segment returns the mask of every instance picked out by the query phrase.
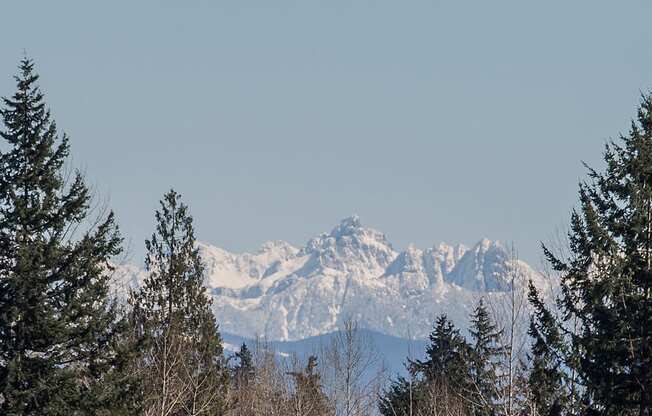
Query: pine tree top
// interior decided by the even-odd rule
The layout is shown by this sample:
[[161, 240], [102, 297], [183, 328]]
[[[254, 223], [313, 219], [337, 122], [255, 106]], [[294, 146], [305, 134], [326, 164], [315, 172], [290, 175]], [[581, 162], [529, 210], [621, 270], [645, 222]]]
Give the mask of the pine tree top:
[[558, 255], [544, 245], [544, 252], [553, 269], [561, 275], [561, 289], [557, 304], [562, 312], [558, 317], [552, 314], [531, 286], [530, 300], [535, 312], [529, 331], [535, 340], [533, 350], [541, 375], [551, 376], [560, 368], [568, 368], [576, 372], [583, 385], [587, 405], [599, 408], [618, 409], [614, 415], [627, 409], [652, 408], [652, 395], [648, 392], [652, 382], [652, 259], [652, 95], [644, 95], [629, 133], [605, 144], [604, 155], [605, 168], [601, 171], [588, 167], [588, 178], [579, 185], [579, 207], [573, 211], [568, 236], [570, 255]]
[[110, 259], [121, 252], [121, 239], [112, 213], [89, 220], [91, 195], [80, 172], [64, 173], [64, 165], [69, 155], [68, 137], [58, 132], [37, 82], [39, 78], [30, 59], [20, 62], [16, 91], [10, 98], [2, 98], [0, 137], [7, 145], [0, 154], [0, 389], [3, 395], [0, 414], [24, 414], [71, 413], [83, 405], [98, 410], [106, 405], [93, 389], [100, 388], [102, 372], [111, 366], [113, 355], [110, 342], [120, 329], [116, 303], [109, 297]]

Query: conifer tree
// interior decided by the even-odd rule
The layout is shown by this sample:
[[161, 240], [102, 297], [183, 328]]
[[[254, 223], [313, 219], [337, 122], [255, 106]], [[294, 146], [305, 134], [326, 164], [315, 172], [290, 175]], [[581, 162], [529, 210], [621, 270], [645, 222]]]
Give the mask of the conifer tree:
[[238, 359], [238, 363], [233, 370], [233, 377], [237, 388], [238, 387], [245, 387], [252, 381], [255, 376], [255, 369], [251, 352], [245, 343], [243, 342], [238, 352], [235, 353], [235, 357]]
[[436, 321], [435, 327], [429, 337], [430, 343], [426, 350], [427, 359], [423, 361], [419, 360], [412, 362], [412, 371], [422, 374], [428, 382], [444, 383], [454, 389], [469, 390], [469, 376], [468, 358], [470, 354], [470, 346], [446, 315], [440, 315]]
[[[408, 369], [410, 373], [410, 379], [399, 377], [392, 383], [379, 402], [379, 411], [385, 416], [392, 416], [415, 415], [419, 412], [433, 412], [432, 406], [438, 401], [447, 402], [450, 398], [447, 392], [454, 391], [461, 395], [469, 394], [473, 391], [470, 373], [471, 347], [446, 315], [440, 315], [437, 319], [433, 330], [429, 337], [430, 343], [426, 350], [426, 360], [409, 360]], [[470, 405], [472, 400], [467, 400]]]
[[500, 344], [502, 334], [491, 318], [482, 297], [471, 315], [471, 326], [469, 331], [471, 336], [470, 357], [469, 361], [470, 393], [475, 415], [492, 415], [496, 413], [495, 407], [500, 385], [497, 368], [501, 355], [504, 351]]
[[[563, 313], [557, 327], [568, 341], [566, 348], [570, 353], [563, 364], [570, 371], [576, 371], [583, 382], [584, 402], [588, 407], [584, 413], [606, 415], [652, 415], [652, 95], [643, 96], [636, 121], [632, 122], [630, 131], [617, 142], [611, 141], [606, 145], [604, 153], [606, 168], [602, 173], [589, 168], [589, 180], [580, 184], [580, 208], [572, 213], [569, 237], [571, 255], [568, 259], [557, 256], [544, 246], [544, 251], [551, 265], [561, 276], [561, 296], [557, 299]], [[569, 331], [576, 321], [579, 331]], [[535, 316], [538, 325], [544, 325], [539, 316]]]
[[425, 402], [426, 394], [425, 383], [417, 379], [412, 375], [410, 379], [400, 376], [393, 380], [389, 387], [380, 398], [378, 407], [382, 416], [408, 416], [418, 414], [419, 406]]
[[221, 338], [211, 308], [211, 301], [205, 292], [204, 284], [204, 268], [196, 245], [193, 223], [187, 207], [175, 191], [168, 191], [161, 202], [161, 209], [156, 212], [156, 231], [146, 243], [146, 266], [147, 276], [141, 289], [131, 295], [133, 320], [140, 336], [140, 347], [143, 351], [139, 365], [143, 375], [144, 412], [153, 414], [164, 413], [179, 415], [217, 415], [223, 411], [226, 382]]
[[529, 297], [533, 310], [528, 333], [533, 340], [531, 351], [531, 361], [528, 382], [533, 407], [538, 415], [545, 416], [552, 416], [560, 414], [561, 410], [568, 406], [565, 382], [566, 378], [562, 367], [564, 360], [558, 354], [566, 354], [566, 349], [563, 342], [563, 338], [556, 320], [539, 297], [537, 290], [530, 281]]
[[67, 136], [58, 132], [37, 83], [38, 78], [32, 61], [25, 59], [20, 62], [16, 93], [10, 98], [4, 98], [0, 116], [4, 125], [0, 135], [6, 144], [0, 154], [0, 415], [50, 415], [99, 414], [110, 411], [110, 401], [116, 391], [108, 383], [107, 375], [113, 364], [112, 338], [120, 331], [116, 306], [109, 298], [110, 258], [121, 252], [121, 241], [112, 212], [89, 222], [90, 192], [79, 172], [75, 171], [68, 177], [63, 170], [70, 151]]

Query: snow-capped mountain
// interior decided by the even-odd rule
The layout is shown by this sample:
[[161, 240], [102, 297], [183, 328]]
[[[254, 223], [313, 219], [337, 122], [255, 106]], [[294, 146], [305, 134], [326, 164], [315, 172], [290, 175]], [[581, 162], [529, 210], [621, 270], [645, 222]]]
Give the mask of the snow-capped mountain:
[[[542, 278], [526, 264], [511, 258], [508, 251], [498, 242], [483, 240], [471, 248], [441, 244], [422, 250], [411, 246], [401, 253], [395, 250], [383, 233], [363, 226], [357, 216], [345, 219], [331, 231], [312, 239], [301, 249], [281, 241], [266, 242], [257, 253], [234, 254], [207, 244], [198, 244], [206, 266], [207, 286], [213, 297], [213, 308], [222, 331], [246, 337], [263, 336], [271, 340], [297, 340], [337, 331], [343, 319], [352, 318], [369, 330], [404, 338], [425, 338], [432, 328], [436, 314], [444, 313], [461, 326], [466, 327], [468, 315], [479, 298], [500, 296], [510, 287], [512, 276], [517, 275], [522, 283], [529, 279], [540, 282]], [[130, 284], [142, 278], [142, 273], [131, 267], [121, 273]]]

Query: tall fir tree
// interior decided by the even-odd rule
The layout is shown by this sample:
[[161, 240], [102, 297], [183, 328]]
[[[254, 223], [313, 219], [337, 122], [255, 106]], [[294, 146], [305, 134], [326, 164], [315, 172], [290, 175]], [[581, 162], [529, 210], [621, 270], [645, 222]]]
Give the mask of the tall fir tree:
[[204, 267], [196, 243], [192, 218], [178, 194], [173, 190], [166, 193], [160, 204], [161, 209], [155, 213], [156, 231], [146, 243], [146, 266], [147, 276], [140, 290], [132, 294], [130, 301], [135, 329], [139, 332], [139, 347], [142, 352], [137, 366], [143, 374], [143, 403], [145, 412], [166, 412], [177, 415], [220, 415], [225, 405], [224, 396], [228, 375], [225, 370], [222, 342], [204, 285]]
[[237, 389], [238, 388], [246, 387], [255, 377], [255, 369], [252, 354], [247, 345], [243, 342], [238, 352], [235, 353], [235, 358], [238, 359], [238, 364], [233, 369], [233, 378]]
[[113, 364], [112, 340], [119, 331], [117, 308], [109, 299], [110, 258], [121, 252], [121, 240], [112, 213], [89, 222], [90, 192], [79, 172], [75, 171], [68, 178], [63, 169], [69, 154], [68, 136], [59, 134], [37, 84], [38, 78], [32, 61], [25, 59], [20, 62], [16, 93], [10, 98], [4, 98], [0, 115], [5, 128], [0, 133], [6, 144], [0, 156], [0, 413], [6, 415], [73, 415], [110, 413], [113, 388], [107, 384], [107, 375]]
[[564, 408], [571, 414], [575, 414], [570, 410], [567, 386], [567, 376], [563, 366], [568, 356], [567, 346], [564, 342], [563, 334], [555, 317], [548, 309], [540, 297], [535, 286], [530, 281], [529, 288], [529, 299], [532, 306], [533, 314], [531, 318], [528, 333], [533, 340], [530, 353], [530, 369], [527, 382], [529, 387], [531, 407], [536, 414], [542, 416], [559, 416]]
[[475, 415], [488, 416], [496, 414], [496, 407], [500, 386], [498, 366], [501, 356], [506, 351], [501, 345], [502, 333], [493, 321], [482, 297], [471, 315], [471, 323], [469, 331], [471, 337], [469, 360], [470, 395]]
[[[470, 363], [472, 355], [471, 347], [446, 315], [440, 315], [436, 320], [434, 328], [429, 337], [431, 343], [426, 347], [426, 360], [408, 360], [408, 370], [410, 374], [410, 378], [399, 377], [393, 381], [379, 400], [379, 412], [385, 416], [404, 416], [435, 411], [430, 407], [440, 400], [448, 400], [447, 394], [451, 391], [456, 391], [460, 395], [468, 395], [474, 391], [470, 373], [471, 369]], [[468, 400], [469, 405], [473, 402]]]
[[[589, 181], [580, 184], [580, 209], [572, 213], [569, 237], [570, 258], [558, 257], [544, 246], [544, 251], [553, 268], [561, 274], [561, 294], [558, 300], [562, 313], [558, 327], [570, 340], [566, 348], [572, 352], [563, 364], [567, 369], [576, 371], [583, 382], [583, 401], [587, 406], [584, 414], [617, 415], [652, 415], [652, 95], [643, 96], [636, 120], [632, 122], [629, 134], [607, 144], [604, 153], [606, 168], [602, 173], [589, 168]], [[570, 331], [570, 327], [577, 327], [578, 331]]]
[[440, 315], [436, 321], [434, 329], [429, 337], [430, 343], [426, 350], [426, 361], [419, 360], [412, 362], [412, 371], [422, 374], [426, 381], [442, 383], [454, 389], [469, 391], [469, 366], [470, 346], [451, 321], [444, 315]]

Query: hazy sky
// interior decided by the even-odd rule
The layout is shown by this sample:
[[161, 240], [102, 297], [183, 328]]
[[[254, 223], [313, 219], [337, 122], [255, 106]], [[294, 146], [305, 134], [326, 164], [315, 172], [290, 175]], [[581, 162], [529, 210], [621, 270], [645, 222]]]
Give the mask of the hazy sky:
[[363, 223], [384, 231], [399, 249], [412, 242], [423, 248], [441, 241], [471, 244], [484, 237], [515, 242], [523, 258], [536, 264], [540, 258], [538, 244], [565, 225], [576, 200], [577, 183], [584, 174], [581, 161], [599, 165], [603, 142], [627, 130], [642, 92], [652, 88], [652, 2], [646, 1], [298, 1], [39, 1], [4, 2], [0, 7], [0, 96], [14, 93], [13, 75], [24, 50], [36, 60], [42, 87], [59, 126], [71, 136], [75, 166], [83, 168], [101, 196], [108, 198], [131, 245], [133, 261], [140, 261], [144, 238], [153, 230], [153, 212], [162, 194], [172, 186], [184, 195], [195, 218], [200, 239], [235, 251], [254, 250], [267, 239], [284, 239], [298, 245], [353, 213], [360, 214]]

